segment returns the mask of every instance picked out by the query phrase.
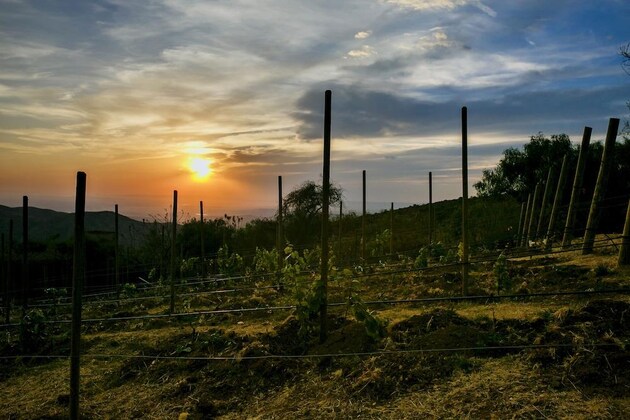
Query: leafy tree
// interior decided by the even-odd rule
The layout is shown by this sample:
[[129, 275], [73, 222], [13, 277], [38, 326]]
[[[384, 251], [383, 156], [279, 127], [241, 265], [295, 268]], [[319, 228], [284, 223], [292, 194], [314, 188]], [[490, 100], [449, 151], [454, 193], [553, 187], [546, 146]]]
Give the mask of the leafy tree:
[[[304, 245], [311, 245], [317, 242], [320, 232], [320, 217], [323, 205], [323, 190], [321, 185], [309, 180], [304, 183], [292, 191], [284, 198], [283, 209], [285, 216], [285, 230], [287, 238], [297, 244]], [[329, 205], [333, 205], [339, 203], [342, 197], [342, 190], [336, 186], [330, 184]]]
[[521, 149], [512, 147], [504, 151], [504, 156], [495, 169], [487, 169], [482, 172], [482, 179], [474, 185], [479, 196], [489, 196], [511, 195], [520, 198], [528, 192], [533, 190], [536, 184], [545, 178], [549, 168], [560, 163], [566, 153], [572, 160], [576, 154], [576, 149], [573, 148], [569, 138], [566, 134], [557, 134], [547, 138], [541, 132], [531, 137], [530, 142]]

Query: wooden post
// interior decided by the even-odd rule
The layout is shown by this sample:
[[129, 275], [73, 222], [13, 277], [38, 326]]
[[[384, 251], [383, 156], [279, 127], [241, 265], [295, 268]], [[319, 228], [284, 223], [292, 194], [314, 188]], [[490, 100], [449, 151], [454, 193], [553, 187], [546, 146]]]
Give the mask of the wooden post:
[[579, 153], [577, 165], [575, 173], [569, 207], [568, 208], [562, 243], [562, 249], [567, 249], [571, 244], [571, 240], [574, 235], [575, 221], [575, 211], [582, 187], [585, 168], [592, 131], [591, 127], [586, 126], [584, 129], [582, 141]]
[[170, 270], [170, 301], [169, 314], [173, 314], [175, 309], [175, 296], [176, 258], [176, 245], [177, 223], [177, 190], [174, 190], [173, 194], [172, 229], [171, 247]]
[[364, 262], [365, 259], [366, 241], [365, 229], [366, 223], [366, 170], [362, 170], [362, 214], [361, 237], [361, 258]]
[[461, 113], [462, 131], [462, 184], [463, 188], [462, 199], [462, 292], [464, 296], [468, 295], [469, 254], [469, 245], [468, 240], [469, 236], [468, 229], [468, 181], [468, 158], [467, 143], [468, 139], [467, 124], [467, 107], [462, 107]]
[[552, 185], [553, 167], [552, 165], [548, 171], [548, 175], [546, 181], [542, 199], [541, 206], [535, 237], [534, 239], [539, 239], [541, 236], [545, 217], [549, 195], [552, 190], [551, 183]]
[[527, 243], [526, 240], [527, 220], [528, 222], [531, 206], [532, 195], [530, 192], [528, 195], [525, 213], [524, 217], [523, 224], [521, 231], [520, 244], [521, 247], [525, 247]]
[[200, 235], [201, 257], [201, 276], [205, 281], [206, 275], [205, 252], [205, 246], [204, 231], [205, 233], [204, 216], [203, 201], [199, 201], [200, 211]]
[[11, 218], [9, 221], [8, 246], [6, 272], [7, 281], [7, 285], [9, 293], [7, 303], [5, 317], [5, 323], [10, 323], [11, 298], [10, 294], [15, 290], [14, 286], [12, 291], [12, 283], [13, 243], [13, 221]]
[[532, 202], [530, 212], [530, 217], [528, 221], [526, 233], [526, 241], [525, 246], [529, 248], [529, 243], [532, 238], [532, 229], [534, 222], [536, 211], [537, 200], [540, 187], [540, 182], [535, 187], [534, 193], [532, 198]]
[[22, 301], [23, 316], [28, 306], [28, 298], [30, 291], [28, 263], [28, 252], [29, 234], [28, 227], [29, 229], [28, 218], [28, 197], [23, 195], [22, 220], [22, 224], [23, 228], [22, 233]]
[[277, 237], [276, 246], [277, 250], [278, 282], [279, 280], [279, 276], [284, 264], [284, 249], [283, 244], [284, 244], [283, 221], [283, 191], [282, 176], [278, 176], [278, 204], [277, 227]]
[[389, 250], [390, 258], [393, 258], [393, 222], [394, 204], [395, 203], [391, 202], [390, 213], [390, 231]]
[[343, 201], [340, 201], [339, 215], [338, 226], [338, 241], [337, 258], [338, 264], [341, 264], [341, 258], [342, 240], [341, 242], [342, 234], [342, 230], [343, 208]]
[[517, 247], [520, 242], [521, 238], [521, 233], [525, 212], [525, 202], [521, 202], [521, 208], [520, 213], [516, 236], [516, 245]]
[[609, 175], [612, 167], [614, 151], [614, 147], [619, 125], [619, 119], [615, 118], [610, 118], [598, 176], [592, 200], [590, 209], [582, 247], [582, 254], [584, 255], [592, 253], [595, 239], [595, 236], [599, 221], [601, 200], [604, 198], [607, 186]]
[[432, 196], [433, 191], [432, 184], [432, 172], [429, 172], [429, 221], [428, 225], [429, 229], [429, 244], [430, 246], [433, 242], [433, 202]]
[[120, 266], [119, 243], [119, 208], [117, 203], [115, 206], [115, 241], [114, 246], [115, 250], [115, 282], [116, 300], [118, 300], [120, 295]]
[[321, 298], [320, 309], [320, 342], [323, 343], [327, 338], [328, 331], [327, 318], [327, 304], [328, 260], [329, 256], [328, 237], [329, 208], [330, 182], [330, 164], [331, 142], [331, 98], [332, 92], [328, 89], [325, 93], [324, 134], [323, 163], [322, 209], [321, 248], [321, 261], [320, 274], [321, 278], [320, 287]]
[[165, 272], [164, 254], [165, 252], [165, 226], [162, 222], [161, 227], [161, 232], [160, 253], [160, 277], [163, 282], [166, 279]]
[[80, 371], [80, 359], [82, 296], [85, 277], [85, 231], [84, 227], [85, 215], [86, 181], [86, 174], [78, 171], [77, 176], [75, 211], [74, 238], [73, 278], [72, 285], [72, 313], [71, 336], [71, 356], [70, 379], [70, 419], [79, 419]]
[[562, 199], [565, 184], [568, 170], [568, 157], [566, 154], [563, 159], [556, 191], [549, 222], [545, 242], [545, 249], [548, 251], [552, 249], [553, 242], [555, 239], [555, 223]]
[[630, 265], [630, 199], [628, 203], [626, 218], [623, 231], [621, 247], [620, 247], [618, 259], [618, 266]]
[[2, 283], [2, 291], [3, 299], [4, 313], [6, 314], [8, 310], [8, 297], [9, 293], [8, 292], [9, 288], [8, 287], [8, 278], [6, 275], [5, 244], [5, 236], [3, 232], [0, 236], [1, 240], [0, 239], [1, 244], [0, 249], [0, 280]]
[[528, 193], [530, 194], [527, 194], [527, 203], [525, 207], [525, 215], [523, 219], [523, 225], [521, 229], [521, 235], [519, 239], [519, 242], [520, 246], [524, 247], [526, 243], [527, 233], [527, 220], [529, 220], [529, 213], [532, 206], [532, 193]]

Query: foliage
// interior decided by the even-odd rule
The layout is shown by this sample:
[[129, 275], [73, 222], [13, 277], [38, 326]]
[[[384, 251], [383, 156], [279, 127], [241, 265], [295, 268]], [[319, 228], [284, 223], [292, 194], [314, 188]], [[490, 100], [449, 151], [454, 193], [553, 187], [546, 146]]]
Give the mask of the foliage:
[[120, 294], [121, 298], [127, 298], [132, 297], [136, 294], [137, 288], [136, 290], [136, 285], [132, 283], [124, 283], [122, 287], [121, 292]]
[[296, 317], [300, 325], [299, 334], [303, 336], [310, 334], [314, 328], [313, 322], [324, 299], [321, 279], [313, 273], [308, 271], [309, 265], [308, 260], [312, 253], [307, 250], [303, 252], [307, 255], [301, 255], [289, 245], [285, 249], [286, 260], [282, 270], [284, 282], [291, 288], [296, 307]]
[[356, 291], [356, 286], [359, 282], [356, 280], [351, 280], [347, 302], [349, 308], [352, 312], [356, 320], [364, 325], [367, 335], [374, 340], [378, 341], [386, 336], [386, 330], [387, 322], [377, 317], [375, 313], [368, 310], [366, 305], [362, 301]]
[[[313, 245], [317, 243], [320, 235], [320, 216], [323, 205], [323, 192], [322, 185], [318, 184], [313, 181], [306, 181], [284, 197], [283, 204], [285, 231], [287, 238], [294, 243], [308, 245]], [[334, 205], [340, 202], [342, 195], [342, 190], [331, 183], [329, 191], [329, 205]]]
[[523, 150], [512, 147], [503, 152], [503, 157], [495, 168], [483, 170], [482, 179], [474, 185], [479, 196], [497, 196], [506, 194], [520, 197], [527, 192], [532, 191], [537, 182], [545, 178], [549, 168], [558, 166], [566, 153], [571, 157], [577, 152], [572, 146], [569, 137], [565, 134], [555, 134], [548, 138], [540, 132], [530, 138], [530, 142], [523, 146]]
[[180, 272], [183, 277], [187, 277], [194, 276], [199, 274], [198, 270], [200, 267], [200, 259], [196, 257], [190, 257], [192, 258], [182, 259], [180, 265]]
[[276, 249], [269, 250], [262, 248], [256, 247], [254, 259], [252, 265], [255, 274], [260, 275], [264, 275], [274, 273], [278, 271], [278, 253]]
[[493, 267], [493, 273], [496, 281], [497, 289], [498, 294], [502, 291], [508, 292], [512, 289], [511, 278], [508, 271], [507, 264], [507, 258], [504, 252], [502, 252], [497, 259]]
[[370, 255], [374, 257], [383, 256], [389, 253], [390, 241], [392, 237], [392, 233], [389, 229], [385, 229], [380, 233], [376, 234], [375, 238], [373, 242], [369, 244], [370, 251]]
[[51, 334], [50, 327], [51, 324], [47, 323], [48, 320], [45, 314], [40, 308], [29, 310], [22, 319], [22, 324], [21, 328], [22, 334], [22, 343], [23, 349], [27, 354], [30, 352], [39, 352], [44, 348], [48, 341]]
[[243, 259], [239, 254], [235, 253], [230, 253], [227, 245], [220, 247], [217, 254], [217, 264], [219, 271], [219, 273], [228, 276], [232, 276], [241, 273], [243, 269], [244, 264]]

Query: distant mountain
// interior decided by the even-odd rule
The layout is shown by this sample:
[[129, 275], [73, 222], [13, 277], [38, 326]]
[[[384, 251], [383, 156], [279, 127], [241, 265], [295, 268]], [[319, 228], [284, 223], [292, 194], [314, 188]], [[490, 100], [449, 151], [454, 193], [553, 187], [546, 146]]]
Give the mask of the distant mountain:
[[[61, 242], [72, 239], [74, 232], [74, 213], [67, 213], [33, 207], [29, 207], [28, 211], [29, 233], [29, 240], [40, 242], [54, 241]], [[14, 208], [0, 205], [0, 233], [4, 233], [6, 242], [8, 239], [9, 221], [13, 219], [13, 239], [15, 243], [22, 243], [22, 207]], [[115, 213], [110, 211], [101, 211], [99, 212], [86, 212], [85, 223], [85, 230], [89, 233], [115, 233]], [[139, 236], [144, 234], [150, 225], [119, 214], [119, 228], [121, 244], [131, 242], [133, 236]]]

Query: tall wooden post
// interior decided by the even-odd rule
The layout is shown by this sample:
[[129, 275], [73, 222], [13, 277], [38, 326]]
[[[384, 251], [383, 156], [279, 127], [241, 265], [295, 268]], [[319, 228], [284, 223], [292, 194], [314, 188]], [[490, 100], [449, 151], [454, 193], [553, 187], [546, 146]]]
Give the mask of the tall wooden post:
[[30, 288], [28, 260], [29, 227], [28, 220], [28, 197], [23, 195], [22, 220], [22, 224], [23, 228], [22, 233], [22, 301], [23, 316], [28, 306], [28, 297], [30, 293]]
[[365, 231], [366, 221], [366, 170], [362, 170], [362, 214], [361, 237], [361, 259], [365, 261], [366, 239]]
[[72, 312], [71, 335], [71, 356], [70, 379], [70, 419], [79, 419], [80, 371], [80, 358], [82, 295], [85, 277], [85, 231], [84, 227], [85, 213], [86, 181], [86, 174], [78, 171], [77, 176], [75, 211], [74, 238], [73, 278], [72, 285]]
[[469, 254], [468, 211], [468, 157], [467, 144], [468, 140], [467, 119], [467, 107], [462, 107], [461, 113], [462, 131], [462, 184], [463, 188], [462, 199], [462, 292], [464, 296], [468, 295]]
[[540, 183], [536, 184], [533, 196], [532, 201], [530, 212], [530, 217], [528, 221], [526, 235], [526, 247], [529, 247], [529, 243], [532, 238], [532, 228], [534, 224], [538, 195], [540, 188]]
[[525, 214], [525, 202], [521, 202], [521, 208], [520, 213], [516, 236], [516, 245], [517, 247], [521, 240], [522, 227]]
[[582, 247], [582, 254], [584, 255], [592, 253], [595, 239], [595, 236], [599, 221], [601, 200], [604, 198], [613, 161], [614, 147], [619, 125], [619, 119], [615, 118], [610, 118], [597, 181], [593, 195]]
[[542, 230], [548, 204], [549, 195], [552, 191], [552, 187], [553, 165], [548, 169], [548, 175], [546, 181], [542, 199], [540, 212], [536, 231], [535, 235], [535, 239], [539, 239], [543, 233]]
[[429, 244], [430, 246], [433, 242], [433, 201], [432, 194], [433, 196], [432, 176], [432, 172], [429, 172], [429, 221], [428, 225], [429, 229]]
[[320, 286], [321, 290], [320, 317], [320, 343], [325, 342], [328, 333], [327, 316], [327, 304], [328, 260], [329, 256], [328, 237], [329, 208], [330, 184], [330, 164], [331, 142], [331, 98], [332, 92], [328, 89], [325, 93], [324, 134], [323, 163], [322, 209], [321, 248], [321, 279]]
[[160, 253], [160, 277], [163, 282], [166, 278], [165, 273], [165, 261], [164, 263], [165, 255], [164, 257], [165, 251], [165, 225], [163, 222], [161, 225], [161, 232]]
[[586, 126], [584, 129], [582, 141], [579, 153], [577, 165], [575, 173], [569, 207], [568, 208], [562, 243], [562, 249], [567, 249], [571, 244], [571, 240], [574, 235], [575, 221], [575, 214], [577, 203], [579, 199], [583, 183], [585, 168], [592, 131], [591, 127]]
[[618, 265], [621, 266], [630, 265], [630, 199], [628, 203], [626, 218], [623, 231], [621, 247], [620, 247], [618, 259]]
[[8, 278], [6, 275], [6, 269], [5, 246], [5, 236], [3, 232], [0, 236], [0, 240], [1, 244], [0, 249], [0, 280], [2, 283], [2, 293], [3, 299], [4, 313], [6, 314], [8, 310], [8, 300], [9, 292], [8, 283]]
[[522, 227], [521, 231], [520, 244], [521, 247], [525, 247], [527, 243], [527, 222], [529, 219], [530, 211], [531, 207], [532, 195], [530, 192], [528, 195], [525, 213]]
[[206, 274], [205, 251], [205, 227], [204, 214], [203, 201], [199, 201], [200, 211], [200, 236], [201, 258], [201, 273], [202, 279], [206, 280]]
[[12, 283], [13, 245], [13, 221], [11, 218], [9, 221], [8, 246], [6, 272], [7, 282], [7, 286], [9, 293], [8, 297], [7, 302], [5, 317], [5, 323], [10, 323], [11, 297], [11, 292], [14, 292], [15, 286], [11, 291], [13, 282]]
[[120, 264], [119, 241], [119, 209], [118, 204], [115, 204], [115, 239], [114, 243], [115, 261], [115, 284], [116, 298], [118, 301], [120, 294]]
[[551, 250], [555, 239], [555, 223], [561, 203], [568, 170], [568, 157], [566, 154], [563, 159], [553, 204], [548, 226], [545, 242], [545, 250]]
[[393, 222], [394, 204], [395, 203], [391, 202], [390, 213], [390, 233], [389, 246], [389, 250], [390, 258], [393, 258], [393, 232], [394, 234], [393, 227]]
[[176, 258], [176, 246], [177, 224], [177, 199], [178, 195], [177, 190], [174, 190], [173, 195], [172, 228], [171, 247], [170, 270], [170, 303], [169, 312], [170, 314], [174, 313], [175, 307], [175, 296]]
[[339, 264], [341, 264], [341, 260], [342, 238], [342, 230], [343, 208], [343, 201], [340, 201], [339, 213], [338, 228], [338, 241], [337, 246], [338, 244], [337, 253], [337, 260]]
[[284, 249], [283, 244], [284, 244], [283, 221], [283, 193], [282, 176], [278, 176], [278, 204], [277, 227], [277, 237], [276, 244], [277, 252], [277, 256], [278, 276], [283, 268], [284, 260]]

